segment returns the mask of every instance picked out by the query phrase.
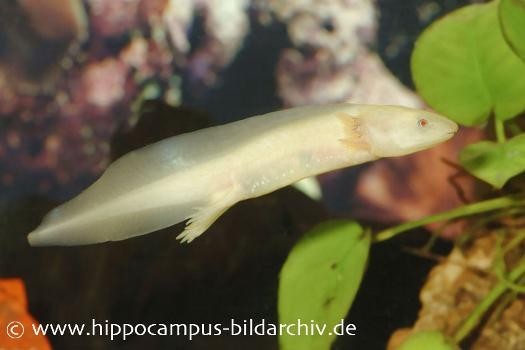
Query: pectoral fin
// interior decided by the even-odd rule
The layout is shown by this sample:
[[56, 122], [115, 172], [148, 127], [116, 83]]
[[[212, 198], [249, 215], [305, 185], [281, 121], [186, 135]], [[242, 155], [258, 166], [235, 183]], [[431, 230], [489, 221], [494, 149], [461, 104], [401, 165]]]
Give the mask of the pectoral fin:
[[361, 119], [350, 115], [346, 113], [338, 113], [337, 116], [339, 120], [343, 123], [345, 135], [345, 138], [339, 140], [346, 146], [352, 149], [363, 150], [370, 150], [370, 145], [366, 134], [361, 124]]

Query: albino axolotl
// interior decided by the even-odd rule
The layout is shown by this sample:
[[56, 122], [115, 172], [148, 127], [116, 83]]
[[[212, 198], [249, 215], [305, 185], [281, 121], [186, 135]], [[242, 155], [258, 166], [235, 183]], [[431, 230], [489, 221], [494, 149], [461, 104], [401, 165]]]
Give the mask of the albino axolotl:
[[452, 137], [458, 129], [457, 124], [440, 115], [427, 111], [396, 106], [340, 104], [292, 108], [168, 138], [127, 154], [112, 163], [98, 180], [75, 198], [51, 211], [28, 237], [30, 245], [77, 245], [119, 240], [149, 233], [187, 220], [185, 230], [176, 237], [185, 242], [190, 242], [207, 230], [217, 218], [237, 202], [266, 194], [311, 176], [385, 157], [401, 156], [431, 147]]

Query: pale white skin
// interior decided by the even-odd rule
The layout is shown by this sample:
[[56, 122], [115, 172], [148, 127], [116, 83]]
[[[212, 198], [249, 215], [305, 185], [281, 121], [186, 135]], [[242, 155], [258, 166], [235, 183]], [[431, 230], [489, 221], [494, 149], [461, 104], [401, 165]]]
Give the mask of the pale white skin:
[[111, 164], [99, 180], [75, 198], [51, 211], [28, 237], [30, 245], [77, 245], [119, 240], [145, 234], [188, 220], [185, 230], [177, 237], [184, 242], [190, 242], [207, 230], [216, 219], [237, 202], [269, 193], [308, 177], [384, 157], [401, 156], [431, 147], [450, 138], [458, 130], [455, 123], [432, 112], [396, 106], [337, 104], [331, 105], [300, 107], [253, 117], [232, 123], [172, 137], [127, 154]]

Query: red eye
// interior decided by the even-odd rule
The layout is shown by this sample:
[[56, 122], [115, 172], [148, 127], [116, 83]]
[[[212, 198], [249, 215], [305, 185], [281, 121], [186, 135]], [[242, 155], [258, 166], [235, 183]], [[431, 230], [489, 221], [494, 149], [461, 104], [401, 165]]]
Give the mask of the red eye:
[[422, 118], [418, 120], [418, 126], [420, 127], [424, 127], [428, 125], [428, 120], [424, 118]]

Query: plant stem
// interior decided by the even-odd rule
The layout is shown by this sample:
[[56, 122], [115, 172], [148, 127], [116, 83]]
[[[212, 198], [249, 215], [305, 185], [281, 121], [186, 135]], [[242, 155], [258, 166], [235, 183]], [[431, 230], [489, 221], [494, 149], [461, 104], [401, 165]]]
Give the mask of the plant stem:
[[496, 117], [494, 117], [494, 123], [496, 138], [499, 144], [500, 143], [504, 143], [506, 140], [504, 125], [504, 122], [500, 120]]
[[489, 211], [525, 204], [525, 200], [511, 196], [506, 196], [475, 203], [456, 208], [448, 211], [425, 217], [421, 219], [409, 222], [383, 230], [376, 234], [374, 238], [374, 242], [380, 242], [391, 238], [401, 233], [430, 223], [454, 219], [460, 217], [472, 215]]
[[520, 244], [525, 240], [525, 229], [521, 229], [516, 232], [515, 233], [514, 238], [503, 247], [503, 254], [506, 254]]
[[[460, 327], [455, 333], [453, 337], [456, 343], [460, 343], [479, 323], [483, 317], [485, 313], [492, 305], [507, 289], [507, 283], [504, 281], [499, 281], [492, 289], [470, 314]], [[513, 282], [517, 281], [525, 272], [525, 260], [524, 260], [510, 272], [508, 279]]]

